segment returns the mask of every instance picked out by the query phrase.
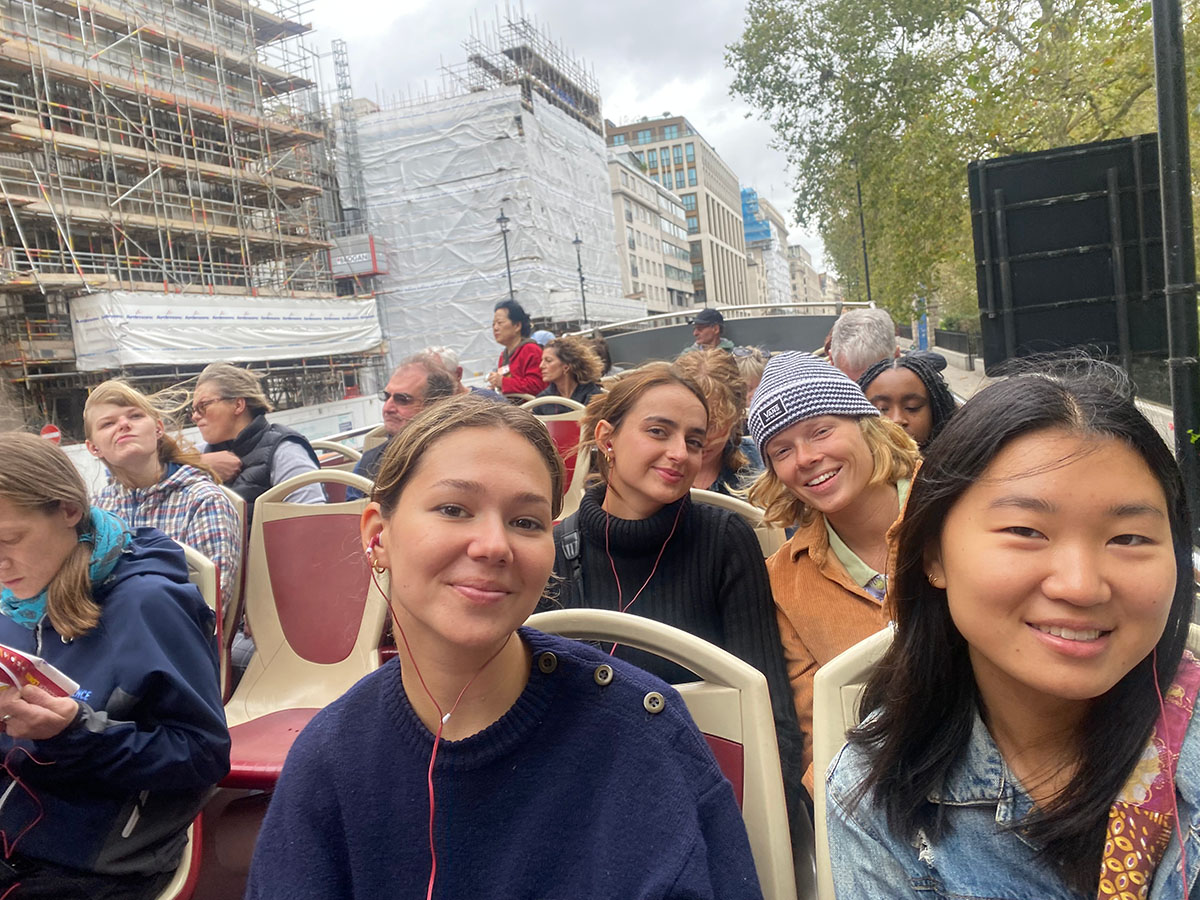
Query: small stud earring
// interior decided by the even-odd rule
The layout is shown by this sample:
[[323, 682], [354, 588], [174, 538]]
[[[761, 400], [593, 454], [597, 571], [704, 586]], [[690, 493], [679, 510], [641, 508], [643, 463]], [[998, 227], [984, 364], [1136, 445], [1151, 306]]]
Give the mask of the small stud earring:
[[927, 577], [930, 584], [935, 587], [940, 587], [941, 578], [933, 573], [928, 573]]

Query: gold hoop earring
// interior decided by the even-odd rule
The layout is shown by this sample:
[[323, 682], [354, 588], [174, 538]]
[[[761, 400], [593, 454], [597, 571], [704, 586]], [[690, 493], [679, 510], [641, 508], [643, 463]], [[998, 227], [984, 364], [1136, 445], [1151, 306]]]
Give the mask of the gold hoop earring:
[[373, 553], [368, 552], [367, 556], [371, 568], [375, 573], [377, 575], [382, 575], [388, 571], [387, 567], [380, 564]]
[[936, 588], [940, 588], [942, 586], [938, 583], [941, 581], [940, 577], [932, 573], [928, 573], [927, 576], [929, 583]]

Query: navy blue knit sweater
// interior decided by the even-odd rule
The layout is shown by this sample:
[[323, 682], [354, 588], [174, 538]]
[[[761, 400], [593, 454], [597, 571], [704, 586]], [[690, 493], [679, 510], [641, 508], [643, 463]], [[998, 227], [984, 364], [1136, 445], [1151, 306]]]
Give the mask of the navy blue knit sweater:
[[[678, 695], [663, 682], [583, 644], [522, 628], [519, 633], [534, 656], [529, 683], [512, 708], [497, 722], [465, 740], [441, 743], [435, 769], [437, 872], [435, 898], [724, 898], [761, 898], [746, 833], [732, 793]], [[397, 660], [364, 679], [314, 719], [294, 744], [259, 836], [247, 892], [248, 900], [340, 900], [344, 898], [424, 898], [429, 875], [427, 769], [433, 738], [408, 703]], [[666, 697], [662, 712], [648, 713], [642, 701], [653, 690]], [[594, 672], [604, 663], [615, 670], [611, 683], [599, 685]]]

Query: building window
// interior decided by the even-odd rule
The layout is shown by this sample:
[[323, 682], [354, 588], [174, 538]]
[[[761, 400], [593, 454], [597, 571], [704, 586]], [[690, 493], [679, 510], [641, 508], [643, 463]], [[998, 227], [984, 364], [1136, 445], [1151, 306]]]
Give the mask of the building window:
[[672, 125], [663, 126], [662, 133], [663, 131], [663, 140], [670, 140], [679, 137], [679, 126], [676, 124]]
[[698, 217], [694, 215], [689, 215], [686, 220], [688, 234], [696, 234], [699, 232], [698, 221]]
[[657, 155], [657, 151], [653, 149], [647, 150], [647, 164], [649, 168], [656, 168], [658, 164]]
[[673, 150], [673, 154], [674, 164], [677, 166], [683, 166], [683, 154], [681, 145], [674, 145]]
[[644, 129], [636, 132], [635, 141], [636, 144], [643, 144], [650, 143], [653, 138], [653, 129]]
[[675, 188], [683, 188], [685, 185], [685, 175], [684, 170], [680, 169], [675, 171]]
[[612, 136], [612, 146], [626, 145], [626, 136], [623, 134], [616, 134]]
[[628, 187], [629, 182], [628, 181], [627, 173], [621, 170], [620, 175], [621, 186]]
[[627, 241], [629, 249], [636, 249], [636, 242], [634, 230], [631, 227], [627, 226]]
[[696, 210], [696, 196], [694, 193], [682, 194], [681, 199], [684, 209], [693, 212]]
[[689, 186], [697, 186], [697, 176], [695, 167], [687, 169], [687, 182]]
[[693, 281], [702, 281], [704, 276], [703, 268], [702, 265], [693, 265], [692, 270], [692, 277]]
[[644, 166], [645, 165], [644, 152], [637, 152], [635, 155], [639, 163]]
[[694, 143], [688, 143], [685, 145], [686, 155], [686, 160], [690, 163], [695, 161]]

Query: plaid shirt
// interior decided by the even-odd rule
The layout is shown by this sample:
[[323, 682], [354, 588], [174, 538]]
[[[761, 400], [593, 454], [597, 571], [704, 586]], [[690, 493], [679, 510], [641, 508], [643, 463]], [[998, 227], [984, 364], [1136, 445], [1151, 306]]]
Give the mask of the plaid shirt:
[[217, 568], [222, 599], [230, 597], [240, 570], [241, 558], [241, 530], [238, 513], [231, 502], [208, 475], [189, 465], [169, 464], [166, 477], [148, 488], [128, 489], [113, 478], [95, 497], [94, 504], [121, 517], [132, 527], [152, 527], [160, 530], [173, 539], [189, 545], [212, 560]]

